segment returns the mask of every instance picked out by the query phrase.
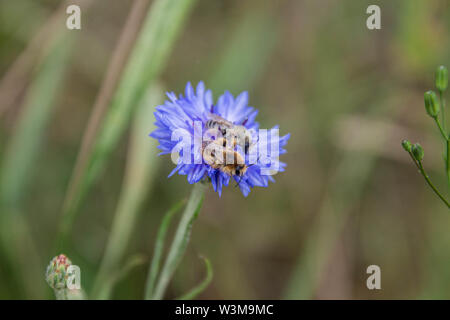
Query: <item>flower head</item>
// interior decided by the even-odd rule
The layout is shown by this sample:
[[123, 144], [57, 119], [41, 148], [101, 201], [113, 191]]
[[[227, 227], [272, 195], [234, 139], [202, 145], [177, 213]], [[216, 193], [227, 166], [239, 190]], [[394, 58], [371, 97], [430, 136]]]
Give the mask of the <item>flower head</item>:
[[63, 253], [59, 255], [54, 257], [50, 262], [47, 268], [46, 273], [46, 280], [50, 287], [57, 290], [61, 289], [65, 289], [67, 286], [67, 280], [69, 275], [68, 271], [68, 267], [72, 264], [71, 260], [67, 258]]
[[[245, 197], [254, 186], [267, 187], [269, 181], [275, 182], [271, 174], [280, 171], [284, 171], [286, 164], [278, 161], [278, 156], [286, 152], [284, 148], [290, 136], [289, 134], [279, 138], [277, 125], [272, 128], [269, 135], [262, 135], [258, 124], [255, 120], [258, 111], [248, 105], [248, 92], [243, 92], [235, 98], [227, 90], [214, 104], [212, 91], [206, 89], [203, 82], [199, 82], [195, 90], [189, 82], [186, 86], [185, 95], [176, 96], [173, 92], [167, 94], [169, 100], [156, 108], [155, 115], [157, 129], [149, 135], [159, 141], [160, 154], [168, 154], [177, 155], [176, 166], [169, 176], [177, 172], [182, 175], [187, 175], [188, 182], [194, 184], [208, 177], [215, 191], [221, 195], [222, 186], [228, 186], [231, 177], [236, 181]], [[205, 134], [215, 128], [218, 134], [210, 134], [206, 140]], [[207, 146], [213, 146], [213, 152]], [[228, 161], [228, 155], [232, 161]]]

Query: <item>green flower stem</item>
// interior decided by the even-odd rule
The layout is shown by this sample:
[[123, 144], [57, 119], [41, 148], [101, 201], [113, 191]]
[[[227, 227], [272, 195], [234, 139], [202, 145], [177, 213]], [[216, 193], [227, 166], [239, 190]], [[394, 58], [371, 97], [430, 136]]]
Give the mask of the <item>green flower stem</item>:
[[202, 204], [206, 187], [204, 183], [196, 183], [194, 185], [187, 204], [180, 221], [166, 259], [160, 274], [159, 280], [154, 291], [152, 298], [156, 300], [162, 299], [171, 278], [182, 258], [188, 242], [193, 221], [194, 221], [197, 216]]
[[[450, 188], [450, 138], [446, 133], [437, 116], [434, 119], [437, 125], [442, 136], [446, 143], [445, 146], [446, 154], [445, 165], [447, 180], [449, 188]], [[442, 97], [442, 95], [440, 92], [441, 103], [443, 107], [442, 110], [443, 111], [445, 103]], [[445, 123], [444, 121], [444, 125], [445, 127]]]
[[444, 131], [447, 132], [446, 126], [445, 109], [445, 100], [443, 96], [443, 93], [440, 89], [439, 91], [439, 97], [441, 105], [442, 120]]
[[[446, 144], [446, 164], [445, 162], [446, 167], [446, 171], [448, 186], [450, 189], [450, 137], [448, 136], [447, 135]], [[440, 89], [439, 92], [439, 96], [441, 107], [442, 117], [443, 127], [446, 133], [446, 123], [444, 114], [445, 110], [445, 98], [443, 97], [443, 93]]]
[[446, 170], [448, 186], [450, 189], [450, 139], [448, 139], [446, 145]]
[[75, 289], [71, 290], [66, 288], [64, 289], [54, 289], [55, 299], [58, 300], [86, 300], [86, 296], [83, 290], [81, 289], [77, 290]]
[[412, 154], [413, 153], [409, 153], [414, 163], [415, 163], [419, 170], [422, 175], [425, 179], [428, 184], [439, 198], [444, 202], [449, 209], [450, 209], [450, 204], [441, 194], [433, 184], [424, 169], [421, 161], [416, 161], [416, 160]]
[[432, 183], [428, 176], [424, 170], [421, 162], [419, 162], [419, 169], [421, 173], [424, 177], [426, 181], [440, 199], [446, 204], [449, 209], [450, 207], [450, 205], [447, 201], [440, 193], [437, 189]]
[[450, 140], [449, 139], [442, 126], [438, 118], [439, 117], [434, 117], [434, 119], [444, 140], [446, 141]]
[[146, 301], [152, 299], [155, 284], [159, 270], [161, 261], [163, 254], [165, 238], [167, 232], [172, 218], [174, 214], [181, 210], [181, 208], [185, 206], [185, 201], [183, 200], [174, 205], [165, 215], [158, 231], [154, 249], [153, 258], [150, 265], [146, 284], [145, 297]]
[[68, 300], [67, 291], [67, 289], [54, 289], [54, 292], [56, 300]]

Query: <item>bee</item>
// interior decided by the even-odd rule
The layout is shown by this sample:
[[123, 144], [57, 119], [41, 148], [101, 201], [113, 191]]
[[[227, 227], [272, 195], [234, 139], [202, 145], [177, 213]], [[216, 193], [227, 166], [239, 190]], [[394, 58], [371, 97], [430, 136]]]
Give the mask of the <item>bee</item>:
[[233, 128], [234, 124], [231, 122], [223, 118], [218, 115], [211, 113], [208, 116], [209, 120], [207, 121], [205, 125], [207, 129], [216, 129], [224, 136], [226, 136], [227, 130]]
[[207, 129], [211, 129], [218, 130], [226, 140], [231, 142], [231, 146], [234, 147], [237, 145], [244, 146], [244, 153], [247, 155], [251, 146], [251, 135], [247, 128], [244, 125], [247, 120], [243, 121], [243, 125], [236, 125], [229, 121], [215, 114], [209, 113], [209, 119], [205, 125]]
[[231, 148], [227, 147], [227, 140], [224, 138], [220, 138], [212, 141], [208, 144], [204, 143], [202, 150], [203, 160], [208, 164], [214, 169], [218, 169], [223, 172], [230, 176], [237, 176], [242, 177], [246, 172], [249, 166], [246, 165], [243, 157], [236, 151]]

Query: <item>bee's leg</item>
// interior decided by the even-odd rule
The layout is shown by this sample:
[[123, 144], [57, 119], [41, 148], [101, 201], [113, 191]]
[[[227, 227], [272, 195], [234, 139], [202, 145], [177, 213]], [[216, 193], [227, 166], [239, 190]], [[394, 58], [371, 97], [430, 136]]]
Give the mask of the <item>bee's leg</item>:
[[240, 176], [238, 181], [236, 181], [235, 187], [239, 186], [242, 179], [242, 176]]

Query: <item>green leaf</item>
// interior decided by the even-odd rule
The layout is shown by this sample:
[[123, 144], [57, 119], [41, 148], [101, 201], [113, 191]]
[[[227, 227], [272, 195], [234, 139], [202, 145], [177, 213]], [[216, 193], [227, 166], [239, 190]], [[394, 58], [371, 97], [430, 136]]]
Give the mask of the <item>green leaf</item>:
[[157, 300], [162, 298], [169, 283], [185, 252], [190, 236], [192, 225], [198, 214], [201, 208], [204, 197], [205, 185], [202, 183], [196, 183], [193, 187], [191, 194], [177, 229], [167, 257], [160, 275], [159, 280], [152, 298], [153, 299]]
[[162, 222], [158, 231], [157, 238], [155, 244], [153, 258], [150, 266], [148, 275], [145, 295], [145, 299], [151, 299], [160, 265], [163, 252], [164, 244], [165, 237], [172, 218], [182, 207], [186, 202], [183, 200], [177, 203], [165, 214]]
[[193, 299], [199, 294], [205, 290], [212, 280], [213, 276], [213, 272], [211, 264], [209, 260], [205, 257], [200, 257], [204, 260], [206, 268], [206, 275], [202, 282], [201, 282], [195, 287], [190, 290], [190, 291], [178, 298], [178, 300], [189, 300]]

